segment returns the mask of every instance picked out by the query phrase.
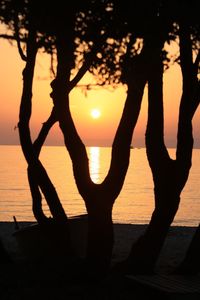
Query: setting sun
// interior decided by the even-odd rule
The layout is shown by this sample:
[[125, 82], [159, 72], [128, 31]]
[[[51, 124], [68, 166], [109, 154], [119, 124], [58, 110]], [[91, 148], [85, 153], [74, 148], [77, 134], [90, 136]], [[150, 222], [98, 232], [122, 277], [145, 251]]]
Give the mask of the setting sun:
[[101, 115], [101, 113], [99, 109], [92, 109], [90, 113], [91, 117], [94, 119], [96, 119], [100, 117]]

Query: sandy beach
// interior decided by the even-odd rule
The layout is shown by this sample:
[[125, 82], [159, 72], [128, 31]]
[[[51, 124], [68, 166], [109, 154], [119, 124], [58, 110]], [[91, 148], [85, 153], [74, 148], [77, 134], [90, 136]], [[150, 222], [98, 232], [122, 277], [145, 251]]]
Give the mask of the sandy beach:
[[[57, 266], [52, 264], [43, 266], [35, 265], [24, 266], [23, 264], [20, 264], [21, 271], [17, 263], [16, 267], [4, 265], [1, 271], [2, 276], [1, 283], [2, 295], [1, 300], [8, 299], [12, 300], [17, 299], [36, 299], [38, 294], [43, 295], [43, 299], [118, 299], [131, 299], [130, 294], [125, 295], [123, 284], [124, 283], [120, 282], [120, 291], [118, 291], [116, 296], [116, 287], [114, 288], [115, 292], [115, 296], [107, 297], [110, 292], [103, 284], [100, 289], [95, 286], [88, 288], [88, 286], [78, 283], [63, 284], [66, 270], [57, 272]], [[170, 229], [158, 262], [156, 268], [156, 272], [166, 274], [175, 268], [182, 259], [189, 244], [196, 227], [180, 227], [172, 226]], [[115, 242], [113, 251], [112, 264], [122, 260], [128, 255], [131, 245], [144, 231], [147, 225], [114, 224]], [[6, 249], [15, 262], [19, 261], [24, 255], [21, 253], [16, 239], [13, 234], [15, 230], [15, 226], [14, 222], [0, 222], [0, 236]], [[20, 222], [19, 224], [20, 228], [33, 224], [29, 222]], [[24, 278], [20, 281], [20, 276]], [[141, 291], [139, 293], [141, 296]]]
[[[182, 259], [193, 235], [195, 231], [195, 227], [188, 227], [172, 226], [170, 229], [160, 256], [157, 266], [157, 270], [160, 271], [167, 272], [171, 268], [175, 267]], [[115, 244], [114, 242], [113, 257], [112, 262], [114, 263], [118, 261], [123, 260], [128, 254], [131, 246], [134, 241], [144, 232], [147, 225], [123, 224], [114, 224]], [[6, 249], [14, 260], [22, 256], [15, 237], [13, 234], [15, 231], [15, 226], [14, 222], [0, 222], [0, 236]], [[29, 225], [35, 224], [33, 222], [20, 222], [19, 225], [21, 229]]]

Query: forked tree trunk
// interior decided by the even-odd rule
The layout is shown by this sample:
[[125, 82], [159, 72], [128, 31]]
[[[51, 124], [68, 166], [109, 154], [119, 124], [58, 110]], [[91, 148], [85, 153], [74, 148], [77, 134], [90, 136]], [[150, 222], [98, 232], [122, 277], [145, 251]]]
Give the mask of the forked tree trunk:
[[194, 75], [191, 52], [191, 45], [188, 30], [185, 29], [180, 35], [180, 41], [181, 63], [183, 79], [183, 90], [179, 113], [179, 117], [176, 158], [175, 160], [171, 159], [165, 146], [164, 141], [163, 109], [162, 78], [163, 71], [162, 69], [161, 52], [155, 49], [155, 56], [151, 63], [153, 63], [148, 81], [148, 99], [149, 103], [148, 114], [148, 121], [146, 133], [146, 145], [148, 161], [151, 168], [154, 182], [155, 208], [147, 229], [143, 236], [133, 245], [127, 264], [127, 268], [126, 272], [130, 273], [139, 272], [147, 273], [153, 271], [161, 250], [170, 226], [178, 209], [181, 192], [187, 181], [191, 165], [193, 144], [192, 127], [192, 118], [197, 107], [197, 96], [196, 92], [197, 86], [196, 73]]
[[[49, 219], [44, 214], [42, 207], [42, 197], [38, 181], [38, 177], [34, 175], [35, 171], [33, 167], [32, 169], [31, 164], [30, 164], [27, 171], [29, 184], [32, 197], [32, 207], [33, 213], [37, 221], [42, 224], [48, 222]], [[37, 138], [36, 139], [33, 144], [34, 152], [37, 158], [38, 158], [42, 147], [51, 128], [58, 120], [56, 112], [54, 106], [52, 111], [47, 121], [43, 123], [42, 127]], [[98, 48], [102, 41], [101, 40], [96, 43], [91, 52], [86, 55], [85, 61], [75, 76], [70, 82], [69, 87], [69, 92], [74, 88], [84, 75], [88, 69], [97, 52]], [[54, 191], [52, 195], [56, 201], [54, 201], [54, 206], [59, 208], [60, 204], [57, 200], [56, 191]], [[47, 202], [50, 206], [51, 201], [47, 200]], [[51, 186], [50, 180], [48, 185]]]
[[[28, 165], [28, 172], [29, 180], [33, 201], [33, 211], [38, 223], [47, 223], [47, 219], [42, 210], [41, 203], [41, 191], [44, 195], [52, 215], [55, 226], [54, 230], [58, 230], [57, 235], [64, 227], [63, 244], [66, 251], [66, 256], [71, 255], [71, 248], [69, 228], [68, 223], [68, 219], [62, 206], [56, 191], [45, 169], [38, 158], [40, 150], [47, 132], [48, 132], [50, 123], [45, 125], [35, 145], [32, 144], [29, 125], [31, 115], [32, 97], [32, 86], [34, 74], [35, 61], [37, 52], [36, 37], [35, 29], [31, 27], [29, 31], [27, 46], [27, 58], [26, 65], [23, 72], [23, 90], [21, 100], [19, 119], [18, 126], [21, 146]], [[51, 220], [50, 228], [52, 229], [53, 224]], [[49, 122], [51, 123], [55, 120], [51, 120]], [[59, 253], [58, 249], [57, 253]]]
[[112, 154], [110, 168], [107, 176], [101, 184], [95, 184], [91, 179], [89, 169], [89, 163], [85, 146], [81, 140], [77, 132], [70, 112], [69, 101], [69, 89], [67, 85], [69, 78], [70, 70], [68, 66], [69, 57], [72, 53], [68, 47], [65, 40], [59, 39], [57, 46], [57, 59], [58, 63], [57, 70], [57, 77], [52, 84], [53, 91], [51, 95], [53, 99], [58, 115], [60, 127], [63, 133], [66, 146], [72, 159], [74, 176], [79, 191], [85, 202], [88, 214], [89, 226], [87, 257], [88, 265], [92, 268], [91, 272], [98, 270], [98, 274], [101, 275], [107, 271], [110, 263], [112, 253], [113, 243], [112, 208], [115, 200], [119, 194], [123, 185], [129, 163], [130, 149], [133, 131], [135, 127], [140, 110], [141, 102], [146, 81], [147, 74], [145, 73], [146, 53], [145, 46], [144, 49], [134, 64], [135, 72], [132, 81], [136, 80], [137, 84], [133, 84], [129, 90], [123, 112], [112, 147]]

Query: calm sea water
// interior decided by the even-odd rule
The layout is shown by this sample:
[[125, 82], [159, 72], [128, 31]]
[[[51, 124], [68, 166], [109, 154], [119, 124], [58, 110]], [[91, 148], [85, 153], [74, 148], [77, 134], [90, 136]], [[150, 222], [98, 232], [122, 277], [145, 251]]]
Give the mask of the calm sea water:
[[[113, 222], [125, 223], [144, 224], [148, 223], [154, 206], [153, 185], [152, 177], [146, 156], [145, 149], [131, 149], [131, 155], [130, 164], [123, 188], [115, 203], [113, 211]], [[31, 197], [28, 184], [26, 170], [27, 166], [21, 150], [20, 146], [0, 146], [0, 221], [12, 221], [15, 215], [18, 221], [35, 221], [31, 207]], [[84, 203], [77, 190], [73, 176], [71, 162], [65, 147], [44, 147], [40, 157], [56, 189], [68, 216], [76, 215], [86, 213]], [[199, 187], [200, 169], [200, 149], [194, 149], [193, 154], [193, 164], [187, 184], [182, 193], [180, 208], [175, 218], [173, 225], [190, 226], [197, 226], [200, 221], [200, 191]], [[87, 148], [90, 164], [90, 168], [91, 176], [94, 182], [101, 182], [107, 173], [110, 162], [111, 148], [93, 147]], [[44, 199], [44, 209], [48, 215], [50, 215]], [[174, 157], [175, 149], [169, 149], [170, 154]]]

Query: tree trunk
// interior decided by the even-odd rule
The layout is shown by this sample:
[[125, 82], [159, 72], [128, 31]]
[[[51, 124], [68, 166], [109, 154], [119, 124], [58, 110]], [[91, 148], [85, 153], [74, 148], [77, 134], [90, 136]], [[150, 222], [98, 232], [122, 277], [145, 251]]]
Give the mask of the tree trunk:
[[[44, 223], [48, 223], [49, 220], [45, 215], [42, 209], [42, 197], [38, 183], [38, 179], [35, 173], [35, 169], [30, 166], [32, 165], [29, 165], [27, 171], [29, 184], [32, 197], [32, 210], [35, 217], [38, 223], [42, 224]], [[57, 120], [55, 112], [55, 109], [53, 108], [49, 118], [48, 119], [43, 125], [41, 129], [37, 138], [33, 144], [34, 152], [37, 158], [38, 158], [42, 147], [49, 132], [49, 131], [54, 124]]]
[[[92, 201], [96, 200], [94, 205], [89, 204], [87, 208], [88, 216], [88, 231], [87, 254], [87, 258], [86, 256], [88, 267], [89, 275], [98, 275], [100, 277], [104, 276], [106, 273], [110, 264], [112, 253], [114, 238], [112, 220], [112, 206], [106, 204], [108, 203], [104, 203], [103, 199], [98, 197], [98, 199], [93, 197]], [[100, 197], [102, 194], [100, 191]]]
[[[65, 233], [62, 238], [63, 245], [59, 248], [57, 244], [55, 249], [60, 249], [60, 253], [63, 253], [63, 246], [65, 246], [67, 256], [72, 254], [71, 250], [70, 235], [68, 221], [68, 219], [62, 206], [56, 191], [45, 169], [38, 158], [41, 147], [48, 132], [50, 126], [44, 126], [39, 137], [35, 145], [32, 144], [29, 123], [31, 115], [32, 97], [32, 88], [34, 73], [35, 61], [37, 52], [36, 37], [34, 26], [30, 27], [27, 45], [27, 58], [26, 65], [23, 72], [23, 89], [22, 93], [18, 126], [21, 146], [28, 165], [28, 174], [31, 192], [33, 199], [33, 211], [38, 223], [44, 223], [45, 229], [49, 224], [49, 231], [51, 231], [53, 225], [55, 232], [57, 229], [58, 235], [63, 227], [65, 229]], [[53, 218], [53, 222], [47, 219], [42, 210], [41, 201], [41, 194], [40, 189], [45, 197]]]
[[146, 133], [146, 147], [148, 160], [152, 171], [154, 184], [155, 208], [147, 229], [143, 236], [132, 246], [131, 252], [127, 260], [120, 269], [127, 273], [147, 273], [152, 272], [158, 259], [160, 253], [170, 226], [178, 209], [181, 192], [187, 181], [191, 164], [193, 143], [192, 130], [192, 117], [198, 105], [196, 97], [197, 96], [194, 75], [192, 71], [191, 48], [190, 38], [188, 32], [184, 32], [180, 37], [181, 62], [183, 78], [183, 92], [180, 105], [177, 144], [176, 160], [171, 159], [164, 143], [163, 106], [162, 83], [162, 73], [163, 75], [161, 56], [161, 49], [154, 49], [155, 58], [151, 60], [152, 66], [148, 81], [148, 100], [149, 104], [148, 111], [148, 121]]
[[34, 29], [30, 29], [29, 37], [27, 47], [27, 60], [25, 68], [23, 72], [23, 89], [20, 108], [19, 122], [18, 124], [20, 140], [21, 146], [30, 170], [31, 167], [31, 172], [35, 174], [32, 176], [36, 179], [37, 177], [37, 182], [45, 196], [51, 211], [53, 217], [59, 221], [63, 222], [67, 222], [67, 217], [63, 209], [57, 194], [44, 168], [38, 158], [34, 149], [31, 139], [29, 126], [29, 122], [31, 115], [31, 110], [32, 102], [31, 104], [32, 94], [32, 86], [34, 73], [35, 61], [37, 52], [36, 43], [36, 34]]
[[131, 80], [133, 82], [137, 79], [137, 84], [134, 83], [129, 90], [123, 112], [112, 147], [112, 154], [110, 168], [107, 176], [101, 184], [95, 184], [91, 179], [89, 169], [89, 163], [85, 146], [82, 142], [77, 132], [70, 112], [69, 103], [69, 88], [70, 84], [69, 79], [70, 70], [67, 62], [72, 54], [65, 40], [59, 39], [57, 46], [57, 59], [58, 63], [57, 70], [57, 77], [52, 84], [53, 92], [51, 93], [58, 115], [60, 127], [63, 133], [66, 147], [69, 152], [73, 165], [73, 170], [76, 183], [79, 191], [85, 202], [88, 214], [89, 226], [89, 230], [87, 253], [87, 260], [93, 268], [92, 272], [97, 269], [101, 274], [105, 274], [109, 267], [113, 245], [112, 207], [122, 187], [129, 163], [130, 149], [133, 131], [135, 127], [140, 110], [143, 93], [146, 82], [147, 73], [142, 71], [145, 70], [146, 56], [146, 50], [143, 50], [138, 59], [134, 62], [135, 74]]

